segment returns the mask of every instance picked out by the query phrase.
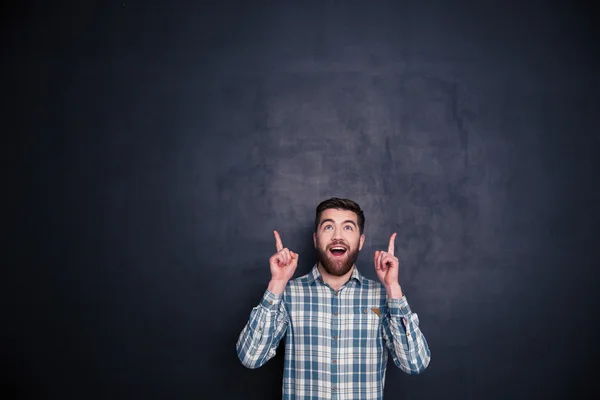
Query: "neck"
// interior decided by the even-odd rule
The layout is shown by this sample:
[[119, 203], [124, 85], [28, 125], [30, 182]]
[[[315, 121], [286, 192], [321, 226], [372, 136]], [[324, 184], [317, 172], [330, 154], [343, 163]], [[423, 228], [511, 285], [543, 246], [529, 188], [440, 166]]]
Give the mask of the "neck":
[[335, 291], [339, 290], [339, 288], [349, 280], [352, 275], [355, 266], [353, 265], [351, 269], [345, 274], [341, 276], [332, 275], [327, 272], [322, 265], [320, 261], [317, 267], [322, 277], [323, 281], [331, 287]]

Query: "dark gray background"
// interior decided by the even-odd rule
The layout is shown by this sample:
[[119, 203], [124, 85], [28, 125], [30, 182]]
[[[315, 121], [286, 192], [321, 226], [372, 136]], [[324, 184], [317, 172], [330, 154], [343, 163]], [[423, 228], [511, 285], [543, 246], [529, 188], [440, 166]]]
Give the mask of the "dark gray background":
[[69, 399], [275, 399], [280, 396], [282, 353], [259, 370], [246, 370], [236, 358], [235, 341], [269, 281], [268, 259], [275, 250], [272, 229], [279, 229], [285, 245], [301, 254], [297, 277], [307, 272], [314, 261], [311, 237], [315, 206], [322, 200], [337, 195], [355, 199], [366, 212], [366, 241], [357, 265], [368, 278], [376, 279], [370, 259], [396, 230], [401, 283], [430, 345], [433, 360], [423, 375], [407, 376], [390, 364], [386, 382], [387, 399], [523, 399], [541, 395], [565, 398], [585, 388], [597, 389], [596, 284], [599, 251], [598, 116], [598, 50], [592, 10], [576, 3], [319, 1], [182, 3], [159, 1], [16, 4], [3, 12], [4, 159], [6, 167], [4, 220], [7, 268], [3, 278], [2, 366], [4, 389], [20, 398]]

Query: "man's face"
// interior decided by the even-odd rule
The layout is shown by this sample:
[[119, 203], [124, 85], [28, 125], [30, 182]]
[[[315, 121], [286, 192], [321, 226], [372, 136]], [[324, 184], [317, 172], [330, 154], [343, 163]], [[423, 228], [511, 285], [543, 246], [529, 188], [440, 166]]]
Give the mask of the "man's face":
[[359, 252], [364, 242], [364, 235], [359, 234], [358, 219], [356, 213], [347, 210], [327, 209], [321, 215], [317, 231], [313, 236], [315, 248], [318, 254], [318, 258], [324, 268], [329, 274], [337, 276], [343, 276], [351, 269], [358, 257]]

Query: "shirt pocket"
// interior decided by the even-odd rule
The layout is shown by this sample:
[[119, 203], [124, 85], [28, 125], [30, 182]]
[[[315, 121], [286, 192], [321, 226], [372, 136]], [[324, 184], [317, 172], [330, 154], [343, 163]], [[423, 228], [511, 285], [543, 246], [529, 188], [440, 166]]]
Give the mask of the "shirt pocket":
[[361, 342], [368, 341], [376, 340], [380, 338], [381, 327], [381, 323], [385, 310], [379, 306], [372, 306], [368, 305], [355, 308], [356, 331], [357, 337]]

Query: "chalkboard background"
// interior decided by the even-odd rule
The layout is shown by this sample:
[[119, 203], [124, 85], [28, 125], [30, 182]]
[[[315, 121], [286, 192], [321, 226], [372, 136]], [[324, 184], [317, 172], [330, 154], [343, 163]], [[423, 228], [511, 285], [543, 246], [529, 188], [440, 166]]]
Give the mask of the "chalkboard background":
[[282, 353], [258, 370], [245, 369], [236, 358], [235, 341], [269, 281], [268, 259], [275, 250], [272, 229], [279, 229], [285, 245], [301, 254], [297, 277], [309, 271], [315, 261], [311, 235], [316, 204], [331, 196], [349, 197], [365, 208], [366, 242], [357, 264], [366, 277], [377, 279], [370, 260], [394, 231], [401, 265], [400, 281], [430, 345], [433, 360], [425, 373], [411, 377], [390, 365], [386, 381], [386, 399], [524, 399], [539, 395], [566, 398], [585, 388], [597, 389], [597, 289], [600, 235], [598, 51], [593, 13], [578, 3], [320, 1], [182, 2], [124, 0], [120, 2], [30, 3], [6, 7], [3, 14], [4, 170], [6, 174], [3, 213], [6, 253], [3, 277], [2, 362], [3, 390], [14, 398], [65, 399], [275, 399], [281, 397]]

